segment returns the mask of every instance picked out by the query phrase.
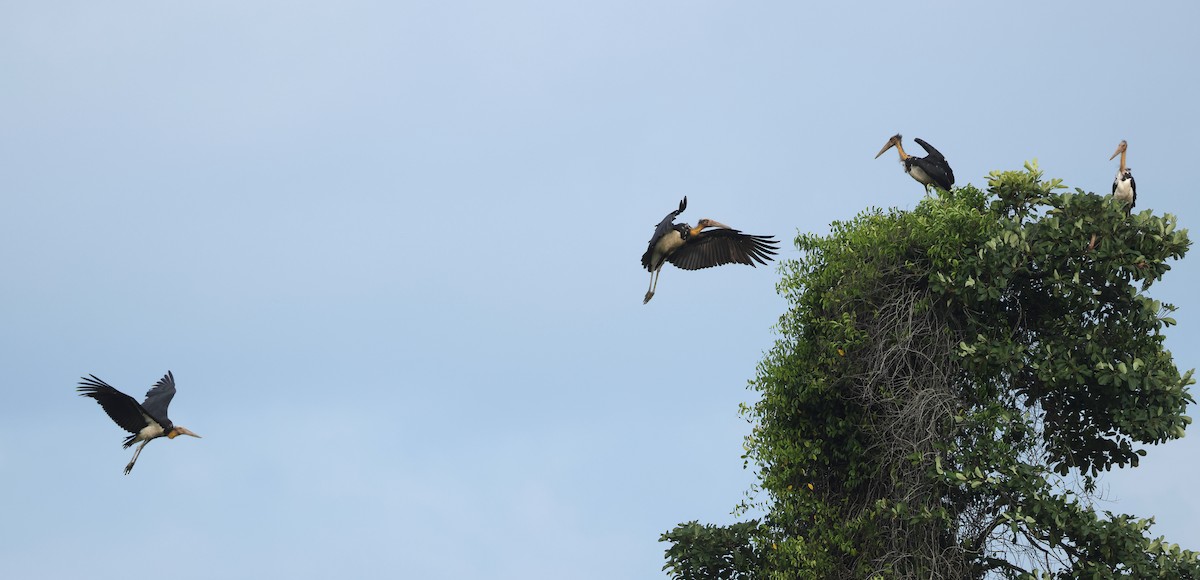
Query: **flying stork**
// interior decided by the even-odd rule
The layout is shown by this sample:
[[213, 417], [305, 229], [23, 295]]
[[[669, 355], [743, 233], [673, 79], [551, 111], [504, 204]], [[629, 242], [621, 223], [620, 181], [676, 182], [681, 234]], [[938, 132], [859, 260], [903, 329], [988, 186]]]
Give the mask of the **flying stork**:
[[132, 434], [125, 439], [124, 447], [128, 448], [137, 442], [141, 442], [133, 457], [126, 467], [124, 473], [129, 474], [142, 450], [148, 442], [163, 436], [172, 439], [180, 435], [185, 435], [200, 438], [200, 436], [181, 426], [174, 425], [167, 415], [167, 409], [176, 391], [173, 375], [170, 371], [146, 393], [146, 399], [140, 404], [133, 398], [119, 391], [93, 375], [82, 377], [77, 390], [81, 395], [95, 399], [114, 422], [119, 426]]
[[734, 263], [756, 266], [755, 262], [765, 265], [778, 250], [778, 242], [770, 236], [759, 236], [744, 234], [712, 219], [701, 219], [694, 228], [685, 223], [674, 224], [674, 219], [687, 208], [687, 199], [685, 195], [677, 210], [668, 214], [658, 225], [641, 260], [643, 265], [651, 274], [650, 287], [644, 298], [645, 304], [653, 297], [659, 273], [665, 262], [669, 262], [682, 269], [694, 270]]
[[1119, 154], [1120, 156], [1120, 165], [1112, 186], [1112, 196], [1120, 201], [1128, 203], [1126, 211], [1128, 215], [1136, 204], [1136, 185], [1130, 169], [1126, 165], [1126, 160], [1127, 142], [1122, 140], [1114, 153], [1110, 158], [1110, 161]]
[[901, 134], [896, 134], [887, 141], [884, 146], [875, 157], [876, 159], [889, 149], [895, 147], [898, 152], [905, 171], [914, 179], [924, 185], [927, 195], [931, 185], [949, 191], [954, 183], [953, 172], [943, 155], [936, 149], [920, 138], [913, 139], [927, 152], [927, 157], [917, 157], [909, 155], [905, 152], [901, 142], [902, 138]]

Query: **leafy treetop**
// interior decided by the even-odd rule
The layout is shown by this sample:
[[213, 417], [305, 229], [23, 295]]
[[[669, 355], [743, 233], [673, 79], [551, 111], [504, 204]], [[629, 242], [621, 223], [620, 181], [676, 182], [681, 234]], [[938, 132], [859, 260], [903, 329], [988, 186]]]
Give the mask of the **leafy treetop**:
[[[828, 235], [802, 234], [795, 240], [804, 257], [783, 264], [779, 290], [791, 305], [778, 324], [779, 340], [761, 363], [752, 384], [762, 397], [742, 411], [756, 425], [747, 439], [747, 456], [758, 465], [764, 521], [741, 524], [731, 545], [732, 528], [702, 528], [709, 549], [737, 555], [739, 574], [776, 578], [819, 577], [1023, 578], [1028, 577], [1200, 577], [1198, 554], [1146, 536], [1151, 520], [1096, 512], [1090, 502], [1100, 471], [1138, 463], [1145, 446], [1184, 436], [1191, 372], [1181, 375], [1163, 341], [1173, 308], [1144, 294], [1191, 245], [1172, 215], [1154, 216], [1149, 210], [1128, 216], [1118, 200], [1079, 191], [1064, 193], [1058, 180], [1045, 181], [1034, 163], [1023, 172], [992, 172], [986, 193], [969, 185], [921, 202], [913, 212], [873, 210], [834, 225]], [[698, 577], [669, 551], [667, 568], [680, 578]], [[663, 536], [684, 551], [684, 535]]]

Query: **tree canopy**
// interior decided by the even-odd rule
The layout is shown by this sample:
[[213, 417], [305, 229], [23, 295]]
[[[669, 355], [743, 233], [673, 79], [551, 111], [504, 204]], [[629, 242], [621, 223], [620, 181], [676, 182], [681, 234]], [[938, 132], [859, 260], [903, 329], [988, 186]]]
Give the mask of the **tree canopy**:
[[[741, 510], [762, 509], [766, 517], [725, 528], [688, 523], [668, 533], [667, 569], [677, 578], [859, 578], [1200, 577], [1199, 555], [1148, 535], [1151, 519], [1097, 511], [1093, 501], [1099, 474], [1114, 467], [1136, 467], [1147, 446], [1184, 436], [1191, 371], [1181, 374], [1163, 343], [1173, 308], [1146, 295], [1191, 244], [1173, 216], [1143, 211], [1129, 215], [1117, 199], [1065, 188], [1028, 163], [1024, 171], [992, 172], [985, 192], [970, 185], [923, 200], [913, 211], [874, 209], [833, 225], [828, 235], [801, 234], [795, 241], [803, 257], [783, 263], [779, 290], [790, 306], [777, 325], [779, 337], [750, 382], [761, 398], [741, 411], [753, 425], [744, 456], [756, 465], [760, 481]], [[696, 563], [722, 564], [705, 572]]]

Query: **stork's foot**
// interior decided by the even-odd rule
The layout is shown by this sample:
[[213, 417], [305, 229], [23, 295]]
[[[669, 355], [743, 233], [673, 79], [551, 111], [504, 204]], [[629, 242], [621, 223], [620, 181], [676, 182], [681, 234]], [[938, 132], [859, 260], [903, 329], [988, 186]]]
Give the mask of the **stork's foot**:
[[644, 299], [643, 304], [644, 304], [648, 303], [651, 299], [653, 297], [654, 293], [653, 291], [648, 291], [645, 296]]
[[130, 473], [134, 466], [135, 462], [132, 461], [125, 467], [124, 474], [127, 475]]

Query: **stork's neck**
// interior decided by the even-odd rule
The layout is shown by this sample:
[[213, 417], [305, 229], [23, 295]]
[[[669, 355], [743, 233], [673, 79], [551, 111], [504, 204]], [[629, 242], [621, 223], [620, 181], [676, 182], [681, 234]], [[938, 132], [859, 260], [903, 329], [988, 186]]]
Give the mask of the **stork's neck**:
[[897, 140], [896, 148], [902, 161], [908, 159], [909, 155], [905, 152], [902, 144]]
[[1120, 157], [1120, 161], [1119, 172], [1123, 174], [1126, 170], [1126, 151], [1122, 150]]

